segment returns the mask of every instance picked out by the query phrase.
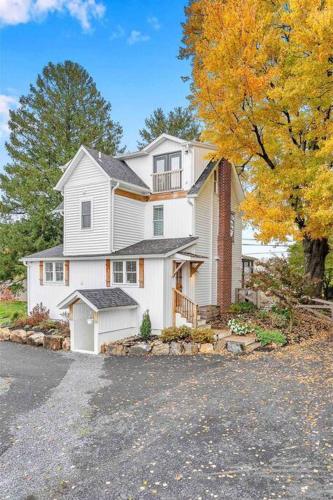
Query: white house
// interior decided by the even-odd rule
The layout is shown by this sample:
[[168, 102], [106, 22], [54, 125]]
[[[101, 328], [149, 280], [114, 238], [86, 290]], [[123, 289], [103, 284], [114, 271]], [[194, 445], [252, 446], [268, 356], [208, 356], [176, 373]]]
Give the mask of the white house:
[[63, 169], [63, 174], [55, 188], [63, 194], [63, 203], [56, 209], [64, 215], [64, 240], [62, 245], [23, 258], [27, 266], [28, 309], [41, 302], [50, 310], [52, 318], [60, 318], [65, 311], [69, 312], [72, 350], [98, 353], [103, 342], [128, 336], [137, 332], [145, 310], [149, 310], [154, 334], [165, 327], [185, 323], [195, 325], [204, 323], [208, 315], [219, 309], [225, 310], [234, 299], [235, 289], [241, 287], [242, 275], [241, 244], [242, 224], [238, 206], [244, 195], [235, 169], [226, 161], [209, 161], [208, 155], [215, 152], [213, 146], [195, 141], [189, 142], [164, 134], [140, 151], [114, 158], [81, 145], [74, 158]]

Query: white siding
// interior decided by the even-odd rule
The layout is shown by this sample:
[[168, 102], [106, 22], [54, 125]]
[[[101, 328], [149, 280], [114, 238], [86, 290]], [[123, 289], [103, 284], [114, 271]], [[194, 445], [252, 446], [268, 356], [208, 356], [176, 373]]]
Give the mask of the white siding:
[[144, 221], [145, 207], [146, 203], [134, 200], [121, 196], [115, 194], [114, 205], [114, 240], [113, 249], [117, 250], [138, 242], [144, 239]]
[[146, 203], [145, 214], [145, 239], [149, 239], [153, 238], [153, 206], [164, 206], [164, 237], [169, 238], [186, 237], [192, 234], [192, 206], [188, 203], [187, 198], [179, 198], [179, 199], [159, 201], [150, 202]]
[[97, 349], [100, 353], [100, 348], [103, 343], [118, 340], [136, 334], [138, 329], [138, 314], [137, 309], [123, 309], [119, 310], [109, 310], [98, 312], [98, 347]]
[[80, 186], [85, 185], [98, 184], [104, 182], [107, 178], [107, 174], [86, 154], [84, 154], [82, 158], [67, 181], [66, 183], [66, 187]]

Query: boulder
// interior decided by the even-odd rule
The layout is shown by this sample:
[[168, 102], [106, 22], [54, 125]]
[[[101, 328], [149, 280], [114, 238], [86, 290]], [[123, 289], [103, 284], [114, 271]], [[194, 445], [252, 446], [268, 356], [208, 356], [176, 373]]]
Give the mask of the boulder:
[[231, 335], [230, 330], [228, 329], [222, 329], [220, 330], [215, 330], [214, 333], [214, 338], [216, 341], [221, 340]]
[[71, 338], [67, 337], [63, 340], [62, 347], [62, 349], [65, 351], [70, 351], [71, 345], [70, 339]]
[[218, 353], [224, 352], [226, 348], [227, 340], [227, 336], [226, 338], [218, 340], [217, 341], [214, 345], [214, 351]]
[[193, 355], [198, 353], [199, 351], [199, 349], [198, 344], [195, 343], [185, 342], [183, 344], [184, 351], [183, 354], [188, 355]]
[[183, 347], [182, 343], [178, 342], [171, 342], [170, 345], [170, 355], [181, 355], [183, 352]]
[[213, 354], [214, 352], [214, 348], [213, 344], [209, 343], [205, 343], [200, 345], [200, 353], [203, 354]]
[[63, 337], [62, 337], [58, 335], [44, 335], [44, 340], [43, 344], [44, 348], [45, 348], [56, 351], [57, 350], [61, 350], [62, 348]]
[[6, 341], [10, 340], [10, 332], [9, 328], [0, 328], [0, 340]]
[[44, 334], [41, 332], [28, 332], [31, 333], [31, 334], [27, 336], [27, 344], [29, 345], [38, 346], [42, 346], [44, 343]]
[[152, 347], [148, 343], [144, 342], [139, 342], [129, 348], [129, 354], [132, 355], [143, 355], [147, 354], [151, 351]]
[[156, 341], [153, 345], [152, 350], [152, 354], [155, 355], [168, 355], [170, 350], [170, 347], [168, 343], [164, 343], [161, 341]]
[[27, 336], [27, 332], [24, 330], [12, 330], [10, 334], [10, 339], [13, 343], [14, 342], [23, 344], [26, 343]]
[[117, 356], [121, 356], [126, 354], [126, 349], [124, 345], [120, 344], [110, 344], [108, 348], [109, 354]]

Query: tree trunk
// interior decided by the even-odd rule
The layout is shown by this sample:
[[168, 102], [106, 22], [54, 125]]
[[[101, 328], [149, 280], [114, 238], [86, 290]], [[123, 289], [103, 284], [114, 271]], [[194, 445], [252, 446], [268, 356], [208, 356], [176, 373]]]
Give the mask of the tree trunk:
[[303, 240], [304, 259], [305, 275], [314, 284], [314, 293], [317, 297], [321, 296], [322, 289], [325, 269], [325, 261], [327, 256], [329, 252], [329, 246], [327, 238], [317, 239], [313, 239], [306, 237]]

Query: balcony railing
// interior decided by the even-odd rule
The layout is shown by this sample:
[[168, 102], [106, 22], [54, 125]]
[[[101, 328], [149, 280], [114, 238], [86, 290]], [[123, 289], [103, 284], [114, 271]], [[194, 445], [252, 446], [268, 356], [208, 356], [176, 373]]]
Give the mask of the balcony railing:
[[153, 185], [153, 192], [164, 192], [173, 191], [177, 190], [182, 189], [182, 170], [174, 170], [170, 171], [166, 171], [161, 173], [152, 173]]

